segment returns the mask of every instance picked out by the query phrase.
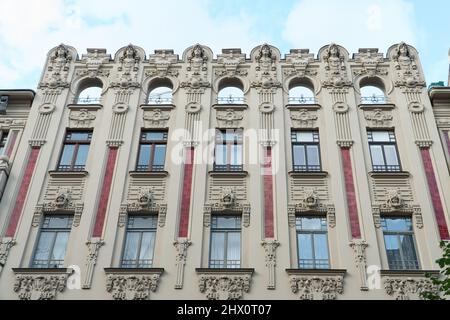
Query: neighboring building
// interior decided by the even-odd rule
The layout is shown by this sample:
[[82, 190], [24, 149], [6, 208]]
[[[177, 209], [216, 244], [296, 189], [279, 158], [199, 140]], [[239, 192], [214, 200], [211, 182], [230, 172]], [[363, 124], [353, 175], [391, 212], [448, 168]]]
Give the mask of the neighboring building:
[[0, 90], [0, 201], [1, 201], [17, 151], [17, 147], [19, 144], [35, 94], [32, 90]]
[[[438, 271], [436, 261], [441, 255], [439, 240], [449, 239], [450, 176], [440, 138], [442, 127], [436, 125], [417, 51], [403, 42], [392, 46], [385, 56], [376, 49], [361, 49], [351, 57], [343, 47], [332, 44], [320, 49], [317, 57], [305, 49], [293, 49], [283, 59], [278, 49], [268, 45], [257, 46], [248, 57], [238, 49], [224, 49], [215, 59], [210, 48], [198, 44], [185, 50], [181, 59], [171, 50], [157, 50], [148, 57], [142, 49], [131, 45], [120, 49], [112, 59], [105, 49], [90, 49], [79, 58], [74, 48], [62, 44], [50, 51], [33, 105], [0, 206], [1, 248], [0, 299], [228, 299], [416, 299], [421, 291], [434, 289], [424, 273]], [[435, 118], [449, 117], [444, 104]]]

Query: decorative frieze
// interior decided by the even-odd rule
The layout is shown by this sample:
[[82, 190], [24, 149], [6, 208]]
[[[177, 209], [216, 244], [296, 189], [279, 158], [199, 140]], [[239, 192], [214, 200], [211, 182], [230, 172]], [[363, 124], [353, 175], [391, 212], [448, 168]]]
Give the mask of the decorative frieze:
[[290, 112], [290, 116], [293, 128], [313, 128], [317, 127], [316, 122], [318, 118], [317, 113], [316, 111], [307, 109], [291, 109]]
[[223, 49], [221, 54], [217, 54], [217, 65], [214, 71], [215, 75], [219, 77], [226, 76], [226, 77], [247, 76], [248, 72], [247, 68], [245, 68], [245, 54], [241, 54], [241, 49]]
[[176, 64], [178, 60], [178, 55], [174, 54], [174, 50], [155, 50], [155, 53], [150, 55], [149, 60], [150, 69], [145, 72], [146, 77], [164, 77], [168, 76], [173, 77], [177, 77], [179, 73], [178, 68], [177, 70]]
[[407, 271], [409, 270], [399, 271], [381, 270], [381, 276], [383, 280], [384, 288], [387, 295], [392, 297], [397, 300], [423, 299], [421, 296], [422, 293], [427, 292], [437, 293], [438, 289], [436, 285], [433, 284], [431, 279], [424, 276], [427, 274], [437, 275], [439, 271]]
[[95, 113], [83, 108], [84, 109], [76, 110], [71, 110], [69, 114], [69, 127], [74, 128], [92, 128], [93, 126], [94, 120], [96, 119], [96, 115]]
[[379, 53], [377, 48], [360, 48], [358, 52], [353, 55], [353, 59], [358, 66], [353, 68], [353, 72], [354, 76], [358, 76], [362, 75], [370, 77], [379, 76], [386, 76], [388, 73], [388, 65], [384, 64], [384, 58], [382, 53]]
[[380, 128], [384, 128], [391, 127], [393, 118], [392, 113], [389, 111], [378, 108], [370, 111], [364, 111], [364, 117], [367, 121], [369, 125], [368, 124], [369, 127]]
[[100, 77], [109, 77], [110, 71], [107, 66], [111, 59], [110, 55], [106, 53], [106, 49], [94, 48], [88, 48], [87, 53], [82, 55], [81, 62], [82, 67], [77, 70], [75, 74], [79, 77], [83, 77], [86, 76], [91, 78]]
[[286, 272], [288, 273], [290, 285], [292, 293], [297, 294], [301, 300], [334, 300], [344, 292], [344, 276], [347, 270], [335, 270], [331, 269], [327, 270], [313, 270], [291, 269], [287, 269]]
[[230, 108], [229, 108], [225, 110], [217, 110], [216, 113], [216, 119], [219, 126], [219, 127], [224, 128], [234, 128], [241, 127], [241, 123], [244, 117], [243, 115], [243, 111], [237, 110]]
[[162, 268], [142, 268], [136, 269], [128, 268], [124, 269], [120, 268], [105, 268], [106, 278], [106, 291], [110, 293], [115, 300], [147, 300], [150, 296], [150, 292], [156, 292], [159, 282], [161, 276], [164, 271]]
[[289, 54], [286, 55], [286, 62], [283, 68], [283, 72], [285, 76], [290, 77], [298, 77], [313, 76], [317, 75], [317, 71], [318, 65], [314, 65], [314, 53], [309, 53], [309, 49], [291, 49]]
[[17, 294], [20, 300], [52, 300], [56, 298], [58, 294], [65, 291], [68, 277], [72, 273], [72, 269], [67, 269], [63, 268], [59, 269], [32, 269], [12, 268], [15, 275], [14, 290]]
[[244, 294], [249, 292], [251, 287], [251, 281], [254, 269], [207, 269], [197, 268], [196, 272], [199, 278], [198, 283], [200, 292], [203, 293], [208, 300], [237, 300], [243, 298]]
[[155, 108], [145, 107], [144, 111], [143, 112], [143, 116], [144, 128], [167, 128], [168, 126], [168, 122], [170, 118], [171, 112], [170, 108], [165, 107], [163, 108]]

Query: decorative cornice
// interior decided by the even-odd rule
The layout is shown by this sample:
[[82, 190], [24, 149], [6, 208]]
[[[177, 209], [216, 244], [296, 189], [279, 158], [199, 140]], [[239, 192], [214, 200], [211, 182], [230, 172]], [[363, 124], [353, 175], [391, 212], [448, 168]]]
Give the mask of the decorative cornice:
[[169, 111], [177, 107], [173, 104], [158, 104], [154, 103], [156, 104], [142, 104], [141, 103], [140, 108], [145, 111], [149, 111], [157, 109], [165, 110]]
[[411, 176], [410, 172], [406, 171], [388, 172], [384, 172], [372, 171], [368, 173], [371, 178], [376, 179], [383, 179], [390, 178], [394, 179], [403, 178], [408, 178]]
[[391, 110], [396, 108], [395, 104], [391, 103], [376, 103], [372, 104], [360, 104], [359, 103], [358, 108], [365, 111], [370, 111], [375, 109], [390, 110]]
[[153, 178], [160, 177], [160, 178], [169, 176], [169, 172], [167, 171], [129, 171], [129, 173], [130, 177], [137, 178]]
[[328, 172], [326, 171], [311, 171], [307, 172], [303, 171], [289, 171], [288, 174], [290, 177], [295, 178], [325, 178], [328, 176]]
[[78, 111], [83, 109], [87, 109], [89, 111], [96, 111], [103, 108], [103, 105], [101, 104], [68, 104], [67, 107], [70, 110]]
[[322, 108], [320, 104], [315, 103], [313, 104], [288, 104], [286, 105], [286, 109], [291, 110], [318, 110]]
[[48, 171], [49, 176], [53, 178], [60, 178], [64, 179], [64, 178], [68, 179], [75, 178], [83, 178], [88, 176], [90, 172], [86, 171], [61, 171], [51, 170], [53, 171]]
[[231, 104], [222, 103], [220, 104], [213, 104], [212, 107], [213, 109], [220, 110], [225, 110], [229, 109], [238, 110], [244, 110], [248, 109], [248, 104], [237, 104], [229, 103]]
[[246, 171], [209, 171], [208, 174], [211, 177], [220, 177], [241, 178], [246, 177], [250, 174]]

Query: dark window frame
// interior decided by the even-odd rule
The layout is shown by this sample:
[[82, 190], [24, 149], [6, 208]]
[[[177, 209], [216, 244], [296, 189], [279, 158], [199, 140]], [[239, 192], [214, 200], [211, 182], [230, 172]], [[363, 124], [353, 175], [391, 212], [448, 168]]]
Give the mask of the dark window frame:
[[0, 155], [4, 155], [6, 151], [6, 147], [8, 143], [9, 133], [9, 131], [7, 130], [0, 130]]
[[[79, 165], [75, 164], [77, 159], [79, 147], [81, 145], [88, 145], [90, 150], [90, 146], [92, 139], [93, 131], [89, 130], [67, 130], [64, 139], [62, 148], [60, 153], [57, 167], [56, 171], [85, 171], [86, 163]], [[64, 152], [66, 145], [73, 145], [75, 146], [73, 151], [71, 160], [70, 165], [62, 165], [61, 163]], [[71, 140], [70, 137], [71, 134], [88, 134], [88, 140]], [[87, 156], [86, 159], [87, 162]], [[89, 149], [88, 152], [89, 154]]]
[[[319, 172], [322, 170], [321, 155], [319, 130], [291, 130], [291, 143], [292, 161], [293, 171], [298, 172]], [[308, 159], [307, 146], [316, 146], [318, 151], [318, 155], [319, 165], [311, 165], [308, 163]], [[295, 146], [303, 146], [305, 158], [305, 165], [296, 165], [295, 162], [295, 151], [294, 153]], [[306, 141], [297, 141], [297, 133], [304, 132], [313, 133], [313, 141], [310, 142]]]
[[[367, 136], [369, 148], [370, 157], [371, 157], [372, 170], [375, 172], [401, 172], [402, 168], [398, 149], [396, 136], [394, 130], [381, 130], [367, 129]], [[385, 146], [394, 146], [396, 154], [396, 158], [399, 165], [393, 165], [387, 164], [385, 150]], [[373, 161], [372, 150], [371, 146], [381, 146], [381, 150], [382, 152], [384, 165], [374, 165]], [[373, 141], [373, 132], [388, 132], [390, 141]]]
[[[243, 171], [243, 160], [244, 156], [243, 137], [243, 128], [230, 128], [224, 129], [220, 128], [216, 128], [215, 136], [214, 155], [213, 171], [230, 172], [236, 172]], [[226, 156], [226, 164], [216, 164], [217, 145], [226, 146], [225, 150]], [[235, 165], [231, 164], [232, 160], [232, 147], [241, 145], [240, 164]], [[236, 135], [237, 139], [236, 138], [232, 141], [226, 139], [228, 133], [232, 133]]]
[[[141, 130], [139, 141], [138, 153], [136, 163], [136, 171], [148, 171], [153, 172], [158, 171], [164, 171], [167, 153], [168, 131], [166, 130]], [[158, 145], [165, 145], [164, 165], [154, 165], [154, 161], [156, 146]], [[141, 150], [143, 145], [150, 145], [150, 154], [149, 161], [147, 165], [139, 165], [139, 162], [142, 150]], [[163, 133], [163, 140], [146, 140], [147, 133]]]

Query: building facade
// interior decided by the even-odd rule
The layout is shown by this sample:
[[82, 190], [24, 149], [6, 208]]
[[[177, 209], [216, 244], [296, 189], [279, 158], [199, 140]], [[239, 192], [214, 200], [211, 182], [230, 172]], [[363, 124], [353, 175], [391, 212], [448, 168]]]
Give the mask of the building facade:
[[104, 49], [89, 49], [80, 58], [73, 47], [62, 45], [50, 50], [25, 129], [19, 133], [14, 160], [0, 205], [0, 299], [417, 299], [421, 292], [435, 289], [424, 274], [438, 272], [436, 261], [441, 255], [439, 241], [449, 239], [450, 177], [448, 167], [449, 152], [441, 122], [449, 121], [448, 104], [432, 108], [417, 51], [403, 42], [389, 48], [386, 55], [368, 47], [352, 55], [335, 43], [322, 47], [317, 56], [304, 49], [294, 49], [282, 57], [278, 49], [266, 44], [253, 48], [249, 57], [238, 49], [225, 49], [215, 57], [209, 48], [198, 44], [186, 49], [180, 59], [172, 50], [158, 50], [147, 56], [142, 48], [130, 45], [120, 49], [112, 58]]

